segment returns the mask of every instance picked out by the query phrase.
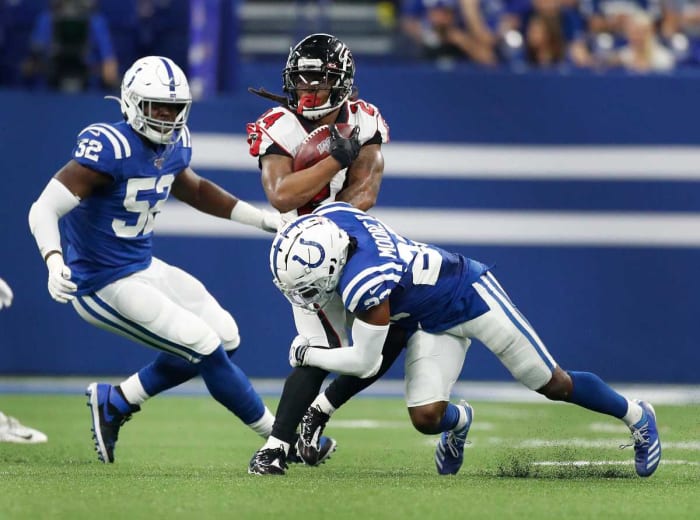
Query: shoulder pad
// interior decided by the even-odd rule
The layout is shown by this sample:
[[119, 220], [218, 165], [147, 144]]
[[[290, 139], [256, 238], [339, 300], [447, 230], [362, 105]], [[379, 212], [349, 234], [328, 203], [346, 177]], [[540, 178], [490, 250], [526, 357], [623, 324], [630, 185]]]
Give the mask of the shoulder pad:
[[101, 171], [115, 161], [128, 158], [132, 155], [132, 149], [131, 144], [126, 136], [119, 130], [111, 125], [103, 123], [96, 123], [87, 127], [80, 132], [78, 136], [76, 145], [73, 150], [73, 158], [78, 162], [93, 168], [98, 164], [102, 166]]

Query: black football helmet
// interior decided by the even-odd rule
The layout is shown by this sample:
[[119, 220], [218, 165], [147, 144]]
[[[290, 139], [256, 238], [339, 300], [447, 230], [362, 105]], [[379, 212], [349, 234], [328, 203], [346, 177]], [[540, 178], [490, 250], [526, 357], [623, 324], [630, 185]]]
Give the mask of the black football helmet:
[[[287, 96], [289, 108], [308, 119], [317, 120], [333, 111], [349, 98], [353, 90], [355, 67], [351, 51], [341, 40], [329, 34], [317, 33], [308, 36], [291, 48], [283, 74], [283, 89]], [[304, 84], [305, 91], [330, 89], [329, 99], [317, 107], [316, 96], [307, 94], [301, 99], [297, 92], [297, 85]]]

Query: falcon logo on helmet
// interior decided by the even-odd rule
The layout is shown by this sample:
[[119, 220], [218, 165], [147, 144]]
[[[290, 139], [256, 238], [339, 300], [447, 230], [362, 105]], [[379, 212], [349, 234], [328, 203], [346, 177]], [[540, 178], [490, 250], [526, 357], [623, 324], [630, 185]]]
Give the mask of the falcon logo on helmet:
[[[306, 37], [290, 50], [286, 65], [283, 74], [284, 91], [287, 95], [289, 108], [296, 111], [304, 117], [311, 120], [316, 120], [321, 118], [340, 107], [352, 94], [354, 82], [355, 66], [351, 51], [340, 39], [328, 34], [318, 33]], [[301, 77], [307, 85], [331, 89], [328, 99], [319, 106], [312, 106], [306, 99], [302, 100], [297, 91], [297, 84]], [[320, 78], [313, 81], [307, 81], [303, 74]]]

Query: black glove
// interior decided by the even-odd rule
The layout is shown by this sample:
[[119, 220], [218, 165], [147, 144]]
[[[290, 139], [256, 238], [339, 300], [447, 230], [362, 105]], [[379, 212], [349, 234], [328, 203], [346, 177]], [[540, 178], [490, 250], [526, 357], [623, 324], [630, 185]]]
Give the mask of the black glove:
[[359, 126], [355, 126], [348, 138], [344, 138], [339, 134], [335, 125], [331, 124], [329, 127], [331, 137], [330, 150], [330, 155], [340, 163], [342, 168], [347, 168], [358, 156], [361, 146], [358, 138], [359, 130]]

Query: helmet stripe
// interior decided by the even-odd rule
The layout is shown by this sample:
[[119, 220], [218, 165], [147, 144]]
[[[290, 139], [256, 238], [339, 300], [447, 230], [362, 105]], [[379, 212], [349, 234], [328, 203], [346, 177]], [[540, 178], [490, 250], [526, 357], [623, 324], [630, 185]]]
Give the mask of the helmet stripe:
[[169, 88], [171, 93], [175, 93], [175, 79], [173, 71], [171, 66], [168, 60], [164, 58], [160, 58], [163, 63], [165, 67], [168, 74], [169, 80]]

